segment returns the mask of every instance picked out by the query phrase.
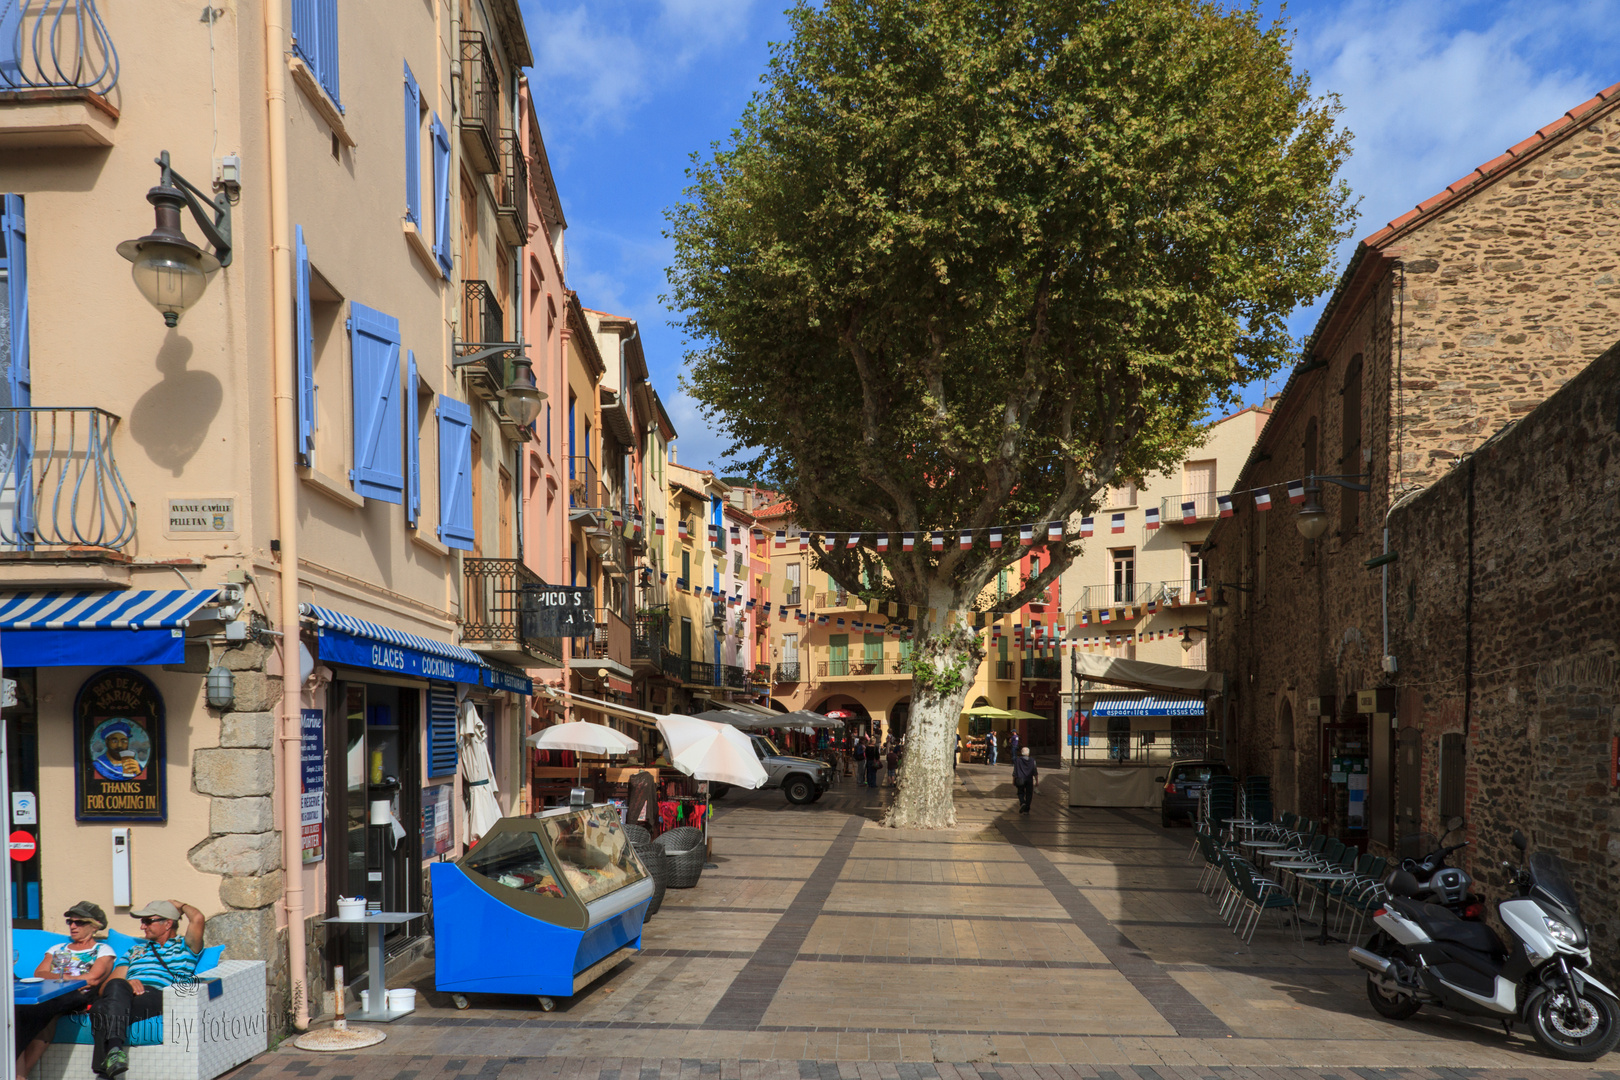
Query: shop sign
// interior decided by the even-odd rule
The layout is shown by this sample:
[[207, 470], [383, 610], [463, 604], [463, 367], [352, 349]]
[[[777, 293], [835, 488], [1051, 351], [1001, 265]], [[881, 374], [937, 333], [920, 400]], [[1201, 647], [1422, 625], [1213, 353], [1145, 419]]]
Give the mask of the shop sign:
[[483, 667], [461, 661], [352, 635], [330, 627], [319, 630], [319, 651], [322, 662], [363, 667], [408, 676], [441, 681], [480, 684]]
[[454, 783], [442, 783], [422, 789], [422, 855], [426, 857], [440, 855], [449, 851], [453, 844], [453, 805], [451, 797]]
[[320, 709], [303, 709], [301, 713], [301, 810], [302, 862], [307, 864], [324, 860], [324, 800], [325, 778], [324, 745], [324, 712]]
[[520, 604], [521, 633], [527, 638], [588, 636], [595, 631], [594, 587], [527, 586], [523, 589]]
[[157, 688], [143, 675], [132, 668], [107, 668], [91, 676], [80, 689], [74, 707], [76, 820], [100, 822], [166, 822], [165, 751], [165, 707]]
[[14, 791], [12, 795], [12, 825], [37, 825], [37, 802], [35, 793], [26, 791]]
[[525, 676], [511, 673], [492, 667], [483, 670], [483, 685], [492, 689], [511, 692], [524, 695], [533, 694], [532, 680]]

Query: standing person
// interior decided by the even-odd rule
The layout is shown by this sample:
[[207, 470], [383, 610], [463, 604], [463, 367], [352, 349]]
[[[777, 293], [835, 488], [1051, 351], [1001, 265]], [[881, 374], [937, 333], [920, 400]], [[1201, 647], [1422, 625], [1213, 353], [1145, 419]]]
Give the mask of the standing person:
[[865, 766], [866, 750], [864, 736], [856, 738], [853, 754], [858, 785], [865, 786]]
[[890, 787], [895, 787], [899, 761], [899, 757], [896, 746], [891, 743], [887, 749], [886, 757], [887, 780]]
[[986, 748], [988, 763], [993, 766], [997, 764], [997, 737], [993, 730], [988, 733], [986, 743]]
[[70, 940], [48, 948], [33, 975], [37, 979], [85, 980], [85, 987], [37, 1004], [18, 1004], [13, 1007], [16, 1019], [17, 1077], [24, 1080], [46, 1051], [57, 1016], [87, 1008], [95, 999], [99, 988], [112, 972], [115, 959], [113, 948], [94, 939], [95, 932], [107, 927], [107, 918], [102, 908], [90, 901], [81, 901], [69, 909], [64, 915]]
[[[128, 1071], [127, 1043], [129, 1024], [162, 1014], [164, 988], [191, 982], [203, 947], [205, 917], [197, 908], [174, 900], [160, 900], [130, 913], [139, 918], [145, 941], [132, 946], [127, 953], [119, 958], [101, 995], [90, 1007], [94, 1047], [92, 1070], [106, 1079], [116, 1077]], [[179, 921], [183, 915], [187, 921], [185, 935], [179, 935]]]
[[1021, 742], [1018, 731], [1015, 728], [1011, 733], [1009, 739], [1009, 757], [1016, 763], [1017, 756], [1020, 756], [1020, 748]]
[[1035, 787], [1038, 780], [1038, 771], [1035, 761], [1030, 755], [1028, 747], [1022, 747], [1018, 756], [1013, 761], [1013, 782], [1018, 795], [1021, 814], [1029, 814]]
[[881, 753], [875, 741], [868, 749], [866, 763], [866, 786], [876, 789], [879, 785], [879, 770], [882, 763]]

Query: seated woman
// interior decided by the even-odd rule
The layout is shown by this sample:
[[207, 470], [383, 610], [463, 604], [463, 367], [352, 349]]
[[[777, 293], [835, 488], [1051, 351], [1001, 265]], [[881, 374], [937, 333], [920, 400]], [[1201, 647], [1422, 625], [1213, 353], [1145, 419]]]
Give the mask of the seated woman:
[[17, 1047], [19, 1051], [16, 1065], [18, 1080], [27, 1080], [28, 1073], [43, 1055], [51, 1039], [57, 1016], [87, 1008], [113, 969], [115, 956], [111, 947], [94, 939], [94, 935], [107, 927], [107, 918], [102, 908], [88, 901], [81, 901], [64, 913], [70, 941], [52, 946], [45, 954], [34, 973], [38, 979], [85, 980], [87, 986], [44, 1002], [15, 1005]]

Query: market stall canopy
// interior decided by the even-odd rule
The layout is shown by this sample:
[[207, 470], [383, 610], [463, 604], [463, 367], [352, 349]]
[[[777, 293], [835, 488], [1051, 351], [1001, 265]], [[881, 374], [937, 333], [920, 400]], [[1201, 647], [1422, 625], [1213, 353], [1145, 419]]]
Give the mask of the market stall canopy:
[[552, 726], [527, 737], [526, 741], [529, 745], [544, 749], [566, 750], [581, 753], [612, 755], [625, 754], [636, 750], [639, 744], [631, 737], [606, 726], [583, 721], [576, 721]]
[[778, 719], [780, 714], [772, 714], [769, 718], [752, 713], [728, 709], [716, 709], [697, 714], [694, 718], [716, 723], [727, 724], [745, 731], [763, 731], [773, 727], [785, 726]]
[[833, 716], [819, 714], [809, 710], [798, 710], [788, 713], [776, 714], [775, 719], [780, 726], [803, 726], [813, 728], [824, 728], [834, 730], [842, 730], [846, 726], [843, 720]]
[[1012, 719], [1014, 714], [990, 705], [981, 705], [964, 711], [963, 715], [983, 718], [1000, 719]]
[[1146, 690], [1224, 693], [1224, 677], [1223, 673], [1129, 659], [1088, 655], [1079, 655], [1072, 658], [1077, 678]]
[[779, 715], [772, 709], [749, 702], [724, 700], [707, 696], [703, 696], [697, 699], [714, 707], [709, 712], [716, 711], [741, 712], [763, 716], [774, 716]]
[[1022, 710], [1015, 709], [1008, 711], [1008, 717], [1015, 719], [1049, 719], [1041, 715]]
[[542, 685], [536, 688], [539, 695], [555, 701], [568, 701], [580, 708], [596, 711], [651, 728], [660, 717], [653, 713], [571, 691]]
[[736, 727], [691, 717], [666, 716], [657, 719], [658, 730], [668, 744], [671, 763], [678, 770], [696, 779], [722, 782], [749, 789], [758, 788], [767, 782], [768, 776], [758, 759], [749, 736]]
[[1206, 704], [1203, 698], [1152, 694], [1101, 694], [1087, 711], [1092, 717], [1203, 717], [1207, 713]]

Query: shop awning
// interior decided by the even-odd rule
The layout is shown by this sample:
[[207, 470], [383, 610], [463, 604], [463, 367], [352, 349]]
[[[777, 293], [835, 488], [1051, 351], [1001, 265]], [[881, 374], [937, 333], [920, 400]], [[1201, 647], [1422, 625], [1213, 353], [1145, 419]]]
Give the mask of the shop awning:
[[1221, 673], [1138, 660], [1081, 654], [1073, 657], [1074, 671], [1078, 678], [1153, 691], [1220, 693], [1224, 691], [1224, 677]]
[[533, 681], [523, 672], [514, 667], [485, 659], [486, 666], [483, 672], [483, 686], [492, 689], [512, 692], [524, 695], [533, 695]]
[[565, 699], [579, 707], [598, 711], [649, 727], [654, 727], [660, 716], [656, 714], [566, 690], [552, 687], [542, 687], [540, 693], [555, 700]]
[[1092, 717], [1203, 717], [1206, 711], [1204, 699], [1150, 694], [1104, 695], [1096, 700], [1088, 711]]
[[315, 623], [319, 639], [318, 649], [321, 662], [350, 665], [426, 679], [482, 685], [487, 665], [477, 654], [461, 646], [428, 638], [364, 620], [312, 604], [300, 604], [300, 614]]
[[749, 702], [727, 700], [704, 696], [699, 700], [710, 703], [715, 709], [743, 712], [769, 717], [778, 717], [782, 715], [775, 710]]
[[0, 594], [0, 661], [5, 667], [130, 666], [184, 663], [184, 629], [197, 610], [216, 597], [217, 588], [198, 589], [98, 591], [51, 590]]

